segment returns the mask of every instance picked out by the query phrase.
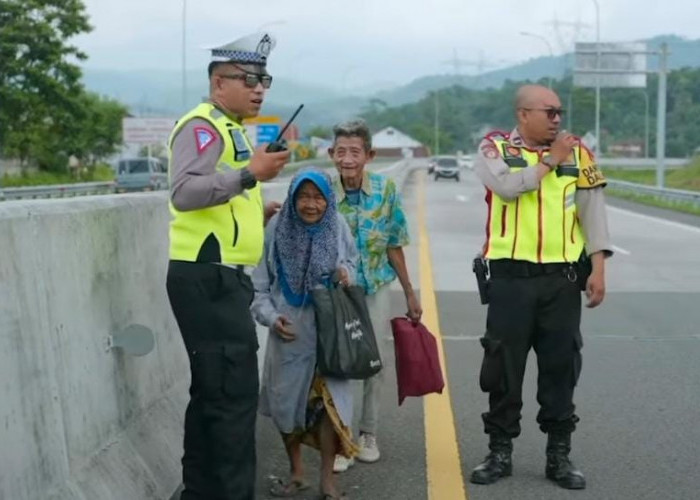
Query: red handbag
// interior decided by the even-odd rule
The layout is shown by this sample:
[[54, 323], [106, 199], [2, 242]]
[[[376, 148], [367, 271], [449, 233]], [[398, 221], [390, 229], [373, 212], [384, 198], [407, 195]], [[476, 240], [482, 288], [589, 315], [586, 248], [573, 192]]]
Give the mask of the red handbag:
[[437, 343], [434, 337], [421, 322], [415, 323], [404, 317], [391, 319], [392, 332], [394, 341], [399, 406], [407, 396], [422, 396], [433, 392], [441, 394], [444, 387], [444, 381], [439, 359]]

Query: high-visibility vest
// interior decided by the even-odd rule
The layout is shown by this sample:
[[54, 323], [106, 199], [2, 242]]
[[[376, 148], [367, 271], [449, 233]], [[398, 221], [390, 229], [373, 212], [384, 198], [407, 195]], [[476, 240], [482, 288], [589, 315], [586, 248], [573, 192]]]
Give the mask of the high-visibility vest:
[[[576, 188], [593, 188], [604, 184], [605, 180], [597, 168], [590, 152], [577, 144], [568, 158], [553, 171], [545, 175], [541, 181], [539, 189], [521, 194], [515, 200], [507, 201], [491, 190], [487, 190], [486, 200], [488, 205], [487, 238], [484, 250], [484, 257], [491, 260], [502, 259], [512, 259], [540, 263], [576, 262], [584, 249], [585, 241], [578, 219], [575, 198]], [[508, 139], [508, 134], [498, 133], [488, 136], [511, 171], [518, 171], [538, 163], [547, 150], [535, 150], [511, 144]]]
[[[170, 225], [170, 259], [191, 262], [211, 262], [236, 265], [257, 265], [262, 255], [264, 238], [263, 215], [263, 204], [261, 188], [258, 183], [254, 188], [247, 190], [220, 205], [189, 211], [179, 211], [170, 203], [172, 218]], [[241, 169], [248, 165], [253, 149], [245, 133], [245, 128], [218, 110], [210, 103], [202, 103], [181, 118], [177, 123], [169, 139], [169, 165], [172, 165], [172, 142], [185, 123], [191, 119], [198, 118], [208, 121], [220, 136], [224, 146], [216, 166], [216, 170], [222, 172], [232, 169]], [[169, 176], [173, 175], [169, 166]]]

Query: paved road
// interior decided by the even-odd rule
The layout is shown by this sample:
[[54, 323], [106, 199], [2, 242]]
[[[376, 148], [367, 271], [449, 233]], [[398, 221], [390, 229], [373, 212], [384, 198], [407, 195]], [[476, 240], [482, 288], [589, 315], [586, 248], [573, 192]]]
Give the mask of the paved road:
[[[426, 419], [423, 400], [411, 399], [397, 407], [393, 359], [389, 359], [380, 433], [381, 461], [373, 465], [359, 464], [338, 478], [345, 491], [354, 499], [553, 499], [697, 499], [700, 480], [700, 390], [700, 330], [700, 229], [695, 218], [690, 225], [611, 207], [608, 214], [617, 254], [609, 261], [608, 295], [602, 307], [584, 312], [584, 366], [576, 397], [581, 422], [574, 438], [572, 458], [588, 476], [587, 490], [567, 493], [543, 479], [545, 438], [536, 426], [535, 367], [531, 356], [524, 389], [523, 434], [515, 441], [514, 476], [487, 487], [465, 483], [465, 491], [439, 489], [452, 482], [440, 479], [440, 471], [455, 465], [463, 477], [451, 478], [461, 484], [486, 452], [486, 437], [482, 432], [480, 414], [486, 408], [487, 398], [477, 389], [481, 350], [478, 340], [484, 330], [485, 308], [479, 304], [469, 262], [483, 241], [484, 211], [483, 190], [470, 172], [460, 182], [426, 180], [419, 171], [409, 179], [404, 190], [405, 204], [411, 221], [413, 244], [407, 251], [414, 285], [421, 283], [424, 301], [432, 291], [437, 301], [437, 318], [444, 346], [450, 398], [441, 402], [451, 404], [458, 455], [451, 456], [449, 446], [438, 438], [449, 433], [452, 420], [443, 414], [436, 416], [433, 402], [426, 406], [431, 418]], [[285, 476], [288, 468], [281, 441], [269, 419], [260, 418], [258, 427], [259, 453], [258, 492], [265, 499], [270, 476]], [[309, 479], [318, 482], [318, 456], [313, 450], [305, 450]], [[426, 441], [444, 451], [426, 460]], [[394, 298], [394, 313], [399, 316], [404, 310], [398, 290]], [[419, 255], [421, 234], [430, 252], [429, 259]], [[432, 289], [421, 279], [419, 261], [424, 275], [433, 277]], [[387, 352], [393, 351], [387, 336]], [[316, 498], [312, 493], [297, 498]], [[434, 422], [427, 430], [425, 421]]]

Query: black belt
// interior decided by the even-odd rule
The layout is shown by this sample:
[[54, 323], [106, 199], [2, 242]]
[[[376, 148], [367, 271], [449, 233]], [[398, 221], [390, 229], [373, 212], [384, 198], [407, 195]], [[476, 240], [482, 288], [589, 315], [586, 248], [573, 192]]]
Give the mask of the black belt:
[[535, 263], [519, 260], [503, 259], [489, 261], [489, 269], [490, 277], [495, 278], [524, 278], [541, 276], [559, 273], [565, 274], [570, 269], [575, 268], [575, 264], [571, 263]]
[[250, 276], [255, 268], [255, 266], [239, 264], [226, 264], [218, 262], [204, 262], [198, 261], [194, 262], [190, 261], [171, 260], [169, 261], [177, 264], [194, 265], [201, 265], [203, 264], [209, 266], [219, 266], [234, 270], [247, 275]]

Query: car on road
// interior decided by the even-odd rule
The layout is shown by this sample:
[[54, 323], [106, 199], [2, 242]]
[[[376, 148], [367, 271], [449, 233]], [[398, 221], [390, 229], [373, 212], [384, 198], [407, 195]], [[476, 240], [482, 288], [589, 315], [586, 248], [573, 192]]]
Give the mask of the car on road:
[[162, 160], [154, 157], [143, 157], [141, 158], [131, 158], [119, 160], [117, 170], [116, 188], [118, 192], [134, 191], [157, 190], [166, 189], [168, 186], [167, 164]]
[[473, 155], [469, 154], [463, 154], [458, 157], [458, 163], [460, 167], [465, 168], [472, 169], [473, 167]]
[[455, 156], [441, 156], [436, 158], [435, 159], [434, 167], [432, 173], [436, 182], [441, 177], [448, 178], [452, 178], [459, 182], [460, 180], [460, 166]]

